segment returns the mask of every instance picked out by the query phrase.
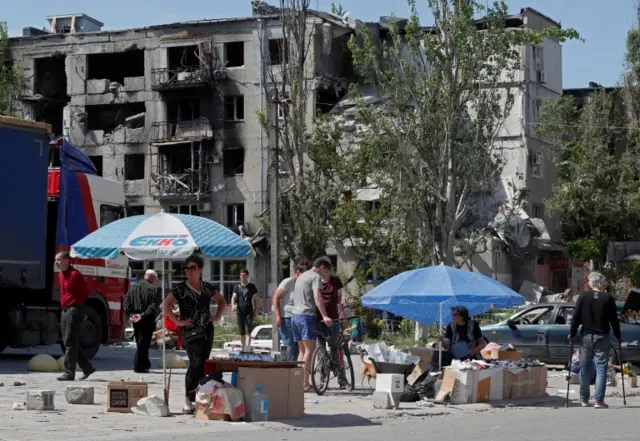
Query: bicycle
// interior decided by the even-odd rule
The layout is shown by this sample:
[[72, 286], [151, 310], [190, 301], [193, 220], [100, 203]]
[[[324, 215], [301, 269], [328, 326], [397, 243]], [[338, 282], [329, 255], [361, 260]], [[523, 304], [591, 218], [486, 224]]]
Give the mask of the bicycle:
[[[341, 326], [336, 336], [332, 339], [332, 331], [333, 325], [343, 320], [350, 320], [356, 317], [349, 317], [349, 318], [333, 320], [331, 327], [325, 326], [323, 332], [324, 341], [329, 342], [329, 351], [327, 351], [326, 343], [317, 345], [312, 356], [311, 369], [311, 384], [317, 395], [323, 395], [328, 388], [331, 378], [337, 378], [340, 386], [349, 391], [355, 390], [355, 376], [351, 357], [346, 355], [343, 347], [348, 341], [345, 337]], [[316, 372], [319, 372], [319, 380], [316, 379]], [[346, 373], [348, 368], [350, 374]], [[320, 330], [315, 332], [320, 334]]]

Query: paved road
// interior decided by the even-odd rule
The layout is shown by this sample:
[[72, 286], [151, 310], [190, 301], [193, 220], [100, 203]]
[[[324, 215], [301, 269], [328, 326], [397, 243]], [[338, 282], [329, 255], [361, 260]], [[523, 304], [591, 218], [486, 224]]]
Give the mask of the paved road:
[[[133, 349], [112, 347], [102, 349], [95, 361], [99, 371], [83, 384], [96, 388], [96, 404], [92, 406], [72, 406], [64, 401], [64, 385], [54, 380], [58, 373], [29, 373], [25, 371], [31, 353], [20, 351], [0, 355], [0, 381], [5, 384], [0, 390], [0, 440], [94, 441], [164, 441], [215, 436], [217, 440], [278, 441], [322, 441], [332, 438], [369, 441], [397, 438], [402, 432], [402, 441], [422, 440], [426, 437], [443, 440], [460, 440], [460, 433], [469, 434], [478, 441], [517, 436], [520, 441], [550, 439], [556, 441], [594, 439], [615, 439], [619, 441], [637, 437], [632, 422], [636, 419], [637, 408], [616, 408], [605, 411], [577, 408], [564, 409], [564, 384], [561, 372], [552, 372], [549, 379], [548, 398], [538, 403], [538, 407], [521, 408], [525, 403], [516, 403], [509, 407], [495, 407], [487, 404], [441, 407], [420, 407], [412, 403], [397, 411], [383, 411], [371, 409], [370, 389], [358, 388], [354, 394], [333, 390], [321, 398], [312, 393], [305, 396], [305, 417], [284, 423], [272, 422], [262, 425], [242, 423], [207, 422], [195, 421], [192, 416], [176, 415], [169, 418], [152, 418], [126, 414], [106, 413], [104, 409], [106, 382], [129, 378], [136, 381], [139, 377], [131, 372]], [[56, 412], [11, 411], [12, 402], [23, 401], [27, 390], [55, 389]], [[173, 377], [169, 409], [178, 413], [182, 404], [184, 371], [175, 371]], [[151, 394], [162, 396], [162, 378], [160, 370], [145, 376]], [[640, 404], [639, 398], [629, 398], [630, 407]], [[59, 355], [59, 348], [49, 348], [51, 355]], [[620, 400], [612, 397], [609, 403], [621, 406]], [[26, 386], [14, 386], [13, 381], [26, 381]], [[157, 360], [161, 353], [154, 351], [151, 356]], [[575, 385], [572, 389], [572, 397], [577, 398]]]

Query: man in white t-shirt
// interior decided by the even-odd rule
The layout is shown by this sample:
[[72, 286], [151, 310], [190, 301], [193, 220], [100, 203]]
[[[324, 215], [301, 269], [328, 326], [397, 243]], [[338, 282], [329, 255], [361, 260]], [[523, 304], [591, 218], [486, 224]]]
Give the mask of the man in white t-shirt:
[[299, 275], [309, 270], [311, 264], [307, 259], [303, 259], [297, 264], [293, 277], [285, 278], [280, 284], [276, 290], [273, 297], [273, 309], [276, 315], [276, 323], [279, 328], [282, 340], [282, 344], [287, 346], [289, 349], [290, 360], [295, 361], [298, 357], [298, 344], [293, 341], [293, 333], [291, 323], [291, 318], [293, 307], [293, 294], [295, 287], [295, 282]]

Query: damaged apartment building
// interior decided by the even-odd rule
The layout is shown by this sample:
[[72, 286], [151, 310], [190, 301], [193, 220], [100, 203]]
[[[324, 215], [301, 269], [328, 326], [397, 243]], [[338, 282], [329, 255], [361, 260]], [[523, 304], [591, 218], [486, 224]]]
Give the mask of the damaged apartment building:
[[[9, 59], [23, 69], [27, 86], [21, 98], [21, 116], [26, 119], [51, 123], [55, 135], [65, 136], [92, 159], [99, 174], [124, 183], [129, 215], [160, 211], [205, 216], [231, 228], [253, 243], [258, 255], [248, 261], [212, 260], [205, 268], [206, 278], [220, 284], [219, 290], [229, 297], [232, 286], [239, 281], [239, 269], [248, 266], [261, 294], [269, 292], [267, 242], [258, 215], [269, 207], [268, 186], [273, 161], [268, 136], [262, 129], [257, 113], [269, 106], [265, 92], [270, 70], [285, 62], [286, 44], [277, 12], [262, 2], [253, 2], [253, 15], [249, 17], [178, 23], [115, 31], [102, 30], [103, 23], [85, 14], [51, 16], [45, 29], [24, 27], [23, 35], [9, 39]], [[335, 92], [335, 84], [345, 84], [351, 73], [346, 41], [353, 31], [340, 16], [318, 13], [310, 25], [314, 41], [310, 48], [314, 75], [327, 81], [318, 81], [318, 96], [309, 110], [309, 120], [320, 109], [315, 103], [336, 102], [346, 89]], [[178, 263], [172, 263], [174, 284], [183, 273]]]

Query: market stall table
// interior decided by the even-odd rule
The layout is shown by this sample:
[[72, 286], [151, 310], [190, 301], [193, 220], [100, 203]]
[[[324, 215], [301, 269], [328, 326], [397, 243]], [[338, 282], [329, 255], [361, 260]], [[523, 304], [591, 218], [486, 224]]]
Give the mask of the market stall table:
[[284, 369], [293, 369], [301, 366], [304, 362], [298, 361], [246, 361], [223, 359], [217, 358], [219, 359], [210, 359], [205, 362], [205, 375], [208, 375], [214, 372], [231, 372], [229, 373], [238, 372], [239, 367], [240, 368], [271, 369], [277, 368]]

